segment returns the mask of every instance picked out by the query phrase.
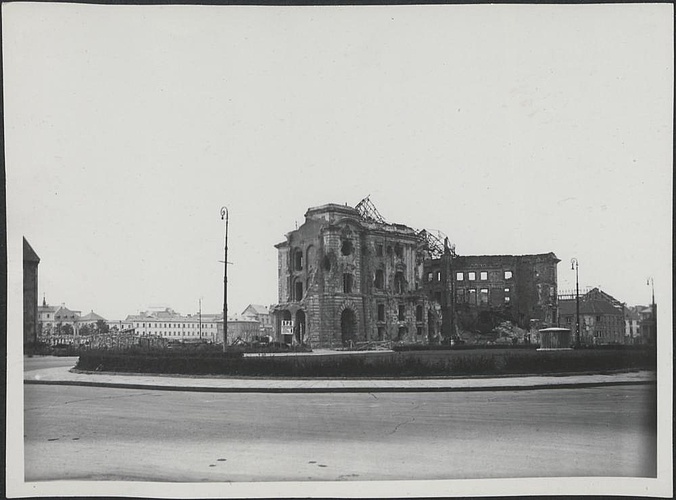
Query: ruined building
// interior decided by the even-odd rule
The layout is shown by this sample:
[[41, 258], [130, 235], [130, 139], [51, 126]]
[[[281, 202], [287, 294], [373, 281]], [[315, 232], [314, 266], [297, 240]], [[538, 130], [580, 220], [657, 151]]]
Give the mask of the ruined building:
[[[560, 261], [553, 252], [547, 254], [514, 256], [509, 255], [456, 256], [452, 260], [451, 267], [452, 293], [454, 304], [455, 323], [461, 331], [480, 332], [488, 332], [506, 320], [525, 330], [536, 329], [557, 324], [557, 265]], [[449, 286], [439, 281], [443, 265], [441, 258], [425, 262], [426, 287], [432, 297], [439, 301], [442, 293]]]
[[454, 337], [458, 331], [469, 331], [488, 327], [503, 317], [525, 326], [534, 318], [550, 325], [556, 322], [556, 257], [552, 254], [533, 256], [459, 257], [444, 236], [398, 224], [387, 223], [367, 198], [354, 208], [346, 205], [330, 204], [308, 209], [304, 223], [297, 229], [288, 233], [285, 240], [278, 244], [278, 304], [272, 308], [278, 340], [328, 347], [368, 341], [398, 341], [410, 343], [436, 342]]

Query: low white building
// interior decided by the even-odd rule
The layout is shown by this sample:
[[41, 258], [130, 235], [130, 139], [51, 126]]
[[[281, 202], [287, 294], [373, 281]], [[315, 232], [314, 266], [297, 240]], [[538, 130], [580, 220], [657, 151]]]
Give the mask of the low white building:
[[151, 335], [160, 336], [169, 340], [183, 341], [190, 340], [201, 340], [215, 342], [217, 335], [217, 325], [220, 320], [220, 316], [211, 314], [182, 315], [169, 308], [159, 311], [145, 311], [135, 315], [129, 315], [123, 322], [126, 327], [134, 329], [137, 335]]

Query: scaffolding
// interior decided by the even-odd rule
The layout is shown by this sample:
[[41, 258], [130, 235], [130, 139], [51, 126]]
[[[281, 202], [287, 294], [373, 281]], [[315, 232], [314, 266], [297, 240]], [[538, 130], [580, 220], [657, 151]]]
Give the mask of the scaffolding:
[[385, 219], [382, 216], [378, 211], [374, 205], [370, 200], [370, 194], [357, 204], [355, 208], [361, 217], [364, 219], [379, 223], [386, 223]]
[[431, 230], [423, 229], [417, 232], [421, 242], [421, 249], [425, 251], [429, 254], [430, 258], [437, 259], [444, 255], [447, 248], [453, 257], [455, 254], [455, 245], [449, 243], [449, 239], [445, 234], [438, 230]]

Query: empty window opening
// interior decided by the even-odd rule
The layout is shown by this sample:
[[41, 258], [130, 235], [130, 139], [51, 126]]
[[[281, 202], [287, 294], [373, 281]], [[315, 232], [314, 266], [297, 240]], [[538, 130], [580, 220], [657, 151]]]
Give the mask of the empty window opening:
[[437, 281], [441, 281], [441, 271], [437, 271], [436, 275], [436, 279]]
[[456, 292], [456, 303], [463, 303], [465, 300], [465, 290], [463, 289], [457, 289]]
[[469, 272], [468, 275], [468, 279], [471, 280], [471, 281], [476, 279], [476, 273], [474, 272]]
[[473, 305], [476, 305], [477, 303], [477, 296], [476, 289], [470, 289], [469, 292], [469, 303]]
[[387, 253], [388, 255], [392, 255], [393, 252], [392, 247], [393, 246], [387, 246]]
[[423, 321], [423, 307], [420, 305], [419, 304], [416, 308], [416, 321]]
[[442, 300], [442, 293], [440, 292], [435, 292], [434, 297], [436, 302], [440, 304], [441, 304]]
[[423, 327], [418, 326], [416, 332], [417, 336], [421, 336], [423, 333]]
[[378, 244], [377, 246], [376, 244], [376, 254], [378, 257], [382, 257], [383, 255], [383, 246], [382, 244]]
[[433, 281], [434, 274], [433, 272], [429, 272], [428, 275], [428, 281], [431, 282]]
[[480, 275], [480, 280], [482, 280], [486, 281], [488, 278], [488, 273], [486, 272], [481, 272]]
[[384, 340], [385, 334], [385, 328], [383, 327], [378, 327], [377, 331], [378, 339], [379, 340], [381, 341]]
[[351, 255], [354, 249], [351, 240], [342, 240], [341, 251], [341, 253], [345, 256]]
[[294, 269], [298, 271], [302, 270], [303, 268], [303, 254], [302, 250], [298, 249], [294, 252]]
[[407, 335], [408, 331], [407, 327], [400, 327], [398, 330], [398, 336], [397, 340], [400, 341], [404, 339]]
[[385, 321], [385, 308], [384, 304], [379, 304], [377, 308], [377, 315], [378, 321]]
[[489, 298], [489, 290], [485, 288], [481, 289], [480, 290], [480, 303], [483, 304], [488, 304]]
[[383, 270], [379, 269], [375, 271], [375, 278], [374, 282], [375, 288], [379, 289], [383, 289], [384, 285], [384, 274]]
[[404, 321], [405, 319], [405, 305], [401, 304], [398, 307], [398, 320], [400, 321]]
[[300, 280], [295, 283], [295, 300], [298, 301], [302, 300], [303, 294], [303, 284]]
[[403, 247], [399, 244], [397, 243], [394, 248], [395, 255], [398, 257], [403, 257]]
[[347, 273], [343, 273], [343, 292], [346, 293], [352, 293], [353, 283], [353, 278], [352, 274]]
[[457, 272], [456, 275], [456, 280], [459, 281], [463, 281], [464, 277], [463, 272]]
[[504, 278], [507, 279], [511, 279], [512, 277], [512, 271], [505, 271], [504, 274]]
[[330, 271], [331, 269], [331, 261], [328, 255], [323, 258], [322, 265], [324, 270], [326, 271]]

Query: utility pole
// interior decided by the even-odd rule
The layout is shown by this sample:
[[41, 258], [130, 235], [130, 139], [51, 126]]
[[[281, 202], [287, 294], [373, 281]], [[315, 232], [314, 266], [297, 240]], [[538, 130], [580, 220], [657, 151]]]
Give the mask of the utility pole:
[[576, 347], [580, 347], [581, 343], [580, 334], [580, 312], [579, 289], [579, 277], [578, 272], [579, 264], [577, 258], [571, 258], [571, 270], [575, 270], [576, 276]]
[[228, 252], [228, 208], [224, 206], [220, 209], [221, 219], [225, 221], [225, 235], [224, 258], [224, 293], [223, 316], [223, 352], [226, 352], [227, 344], [227, 268], [228, 260], [227, 256]]
[[653, 341], [654, 341], [656, 346], [657, 341], [656, 336], [656, 309], [654, 289], [654, 281], [653, 277], [649, 277], [646, 284], [652, 287], [652, 291], [651, 314], [651, 325]]
[[443, 285], [442, 304], [442, 338], [449, 341], [456, 337], [455, 318], [455, 309], [454, 305], [455, 301], [452, 259], [454, 255], [447, 237], [444, 241], [444, 251], [441, 258], [441, 276]]

